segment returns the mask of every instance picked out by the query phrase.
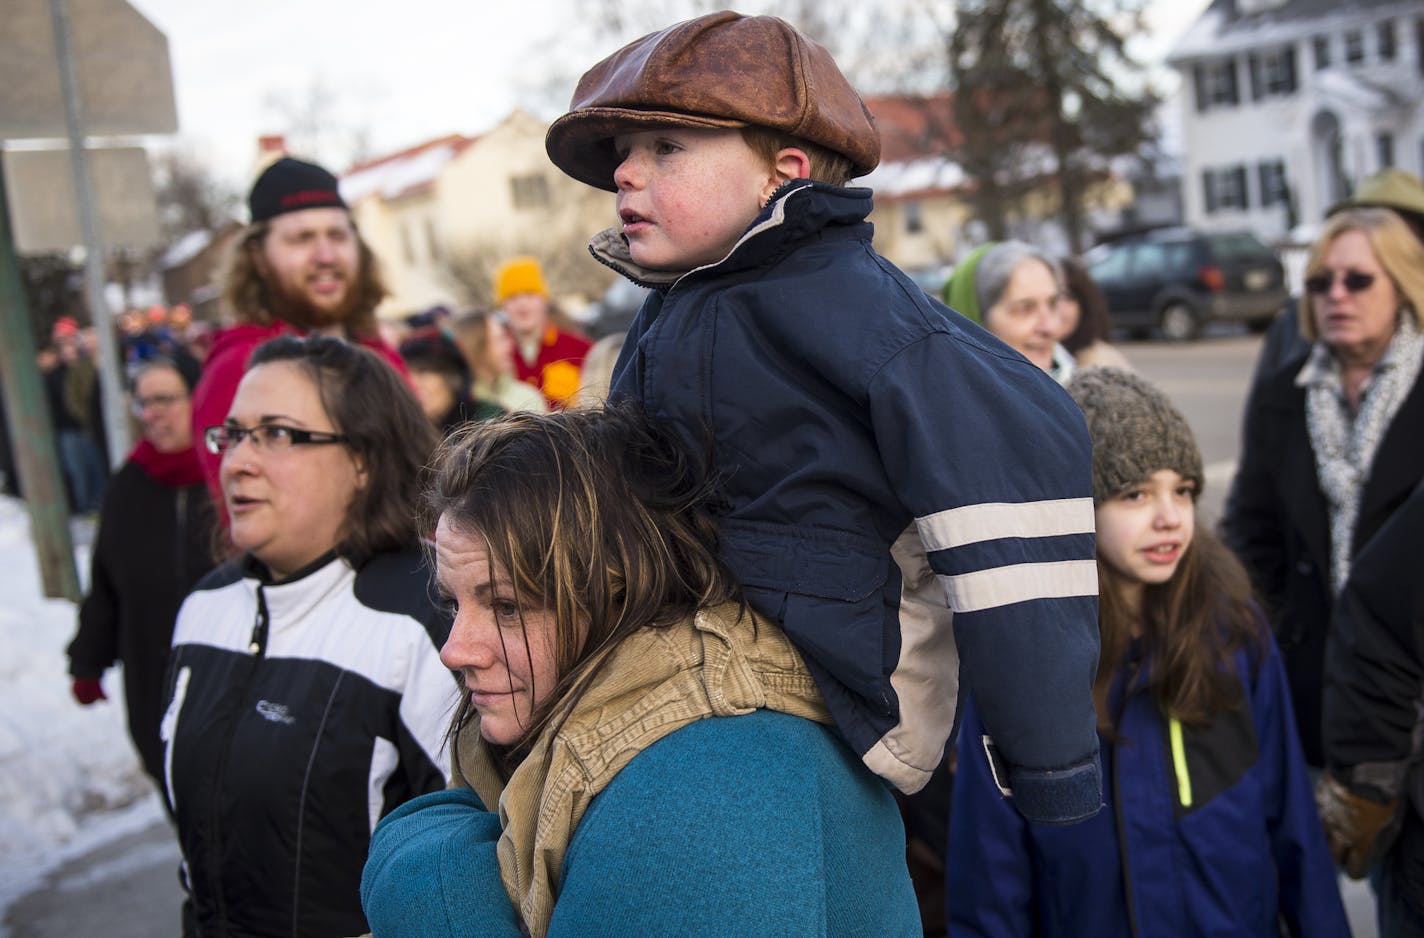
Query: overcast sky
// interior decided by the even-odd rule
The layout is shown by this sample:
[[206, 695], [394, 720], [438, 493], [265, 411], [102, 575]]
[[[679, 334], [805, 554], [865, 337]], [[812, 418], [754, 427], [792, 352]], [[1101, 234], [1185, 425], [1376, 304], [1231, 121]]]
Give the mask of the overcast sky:
[[[168, 39], [180, 122], [179, 145], [194, 152], [236, 189], [246, 188], [260, 134], [281, 131], [292, 115], [307, 111], [317, 88], [325, 88], [335, 127], [364, 130], [368, 149], [383, 154], [442, 134], [483, 132], [519, 105], [550, 119], [567, 100], [572, 84], [549, 81], [551, 70], [573, 76], [619, 44], [570, 19], [570, 11], [589, 6], [576, 0], [518, 0], [514, 3], [461, 0], [252, 0], [237, 4], [215, 0], [130, 0]], [[1139, 47], [1139, 54], [1158, 62], [1206, 5], [1208, 0], [1151, 0], [1149, 18], [1153, 33]], [[737, 8], [756, 13], [766, 6], [750, 0]]]

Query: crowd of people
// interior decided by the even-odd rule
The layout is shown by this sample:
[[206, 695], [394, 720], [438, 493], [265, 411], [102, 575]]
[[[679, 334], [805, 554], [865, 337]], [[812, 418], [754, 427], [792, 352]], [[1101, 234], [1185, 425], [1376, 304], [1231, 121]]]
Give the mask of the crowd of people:
[[221, 288], [226, 324], [196, 343], [184, 317], [141, 317], [125, 326], [126, 372], [142, 439], [111, 479], [104, 470], [92, 355], [76, 322], [62, 319], [42, 360], [75, 509], [100, 515], [90, 585], [69, 652], [73, 695], [83, 705], [105, 699], [104, 674], [121, 663], [132, 741], [169, 810], [183, 854], [183, 934], [260, 936], [750, 934], [1055, 936], [1348, 935], [1336, 875], [1370, 876], [1385, 938], [1424, 934], [1424, 773], [1417, 768], [1424, 660], [1415, 631], [1424, 603], [1414, 570], [1424, 518], [1424, 459], [1410, 432], [1424, 419], [1424, 185], [1399, 173], [1367, 184], [1328, 218], [1307, 262], [1302, 297], [1262, 360], [1247, 406], [1244, 448], [1219, 535], [1198, 522], [1203, 457], [1184, 416], [1110, 344], [1108, 306], [1081, 263], [1015, 240], [978, 246], [933, 298], [871, 248], [871, 192], [852, 183], [878, 163], [881, 141], [861, 101], [825, 50], [779, 19], [717, 12], [647, 35], [589, 68], [545, 142], [551, 162], [574, 179], [616, 194], [617, 224], [590, 241], [597, 261], [651, 292], [626, 334], [592, 344], [562, 315], [536, 258], [511, 256], [496, 270], [486, 309], [425, 311], [394, 328], [375, 317], [386, 290], [331, 172], [286, 156], [259, 175]]

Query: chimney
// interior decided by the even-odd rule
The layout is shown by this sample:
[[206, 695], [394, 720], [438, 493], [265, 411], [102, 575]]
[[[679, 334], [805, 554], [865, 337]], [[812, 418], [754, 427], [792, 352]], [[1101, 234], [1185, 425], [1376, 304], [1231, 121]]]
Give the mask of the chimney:
[[287, 154], [286, 149], [285, 136], [281, 134], [259, 135], [254, 171], [254, 175], [260, 174], [266, 167]]

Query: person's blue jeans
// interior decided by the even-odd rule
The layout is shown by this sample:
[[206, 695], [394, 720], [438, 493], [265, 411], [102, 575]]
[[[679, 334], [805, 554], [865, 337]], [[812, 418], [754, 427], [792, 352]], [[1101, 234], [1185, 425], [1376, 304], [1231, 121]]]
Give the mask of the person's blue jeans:
[[60, 430], [57, 435], [61, 462], [69, 482], [74, 501], [74, 510], [79, 513], [94, 513], [99, 511], [108, 475], [102, 456], [97, 445], [87, 434], [80, 430]]

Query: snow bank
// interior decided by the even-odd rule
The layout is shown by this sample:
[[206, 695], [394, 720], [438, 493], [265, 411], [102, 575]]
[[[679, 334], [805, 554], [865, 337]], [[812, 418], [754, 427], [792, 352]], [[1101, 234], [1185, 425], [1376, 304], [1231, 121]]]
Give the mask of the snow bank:
[[[0, 676], [0, 847], [0, 911], [41, 881], [46, 872], [85, 845], [122, 834], [126, 828], [154, 817], [160, 807], [127, 736], [119, 674], [110, 671], [103, 681], [109, 699], [83, 709], [70, 696], [65, 649], [75, 629], [75, 605], [67, 601], [44, 599], [26, 509], [20, 500], [0, 496]], [[87, 575], [87, 547], [77, 551], [81, 569]]]

